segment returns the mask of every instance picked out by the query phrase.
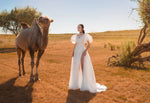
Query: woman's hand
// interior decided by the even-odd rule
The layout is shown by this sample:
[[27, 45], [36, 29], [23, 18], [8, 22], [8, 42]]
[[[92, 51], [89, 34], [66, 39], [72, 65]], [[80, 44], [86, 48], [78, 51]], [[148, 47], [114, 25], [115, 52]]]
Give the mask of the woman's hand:
[[74, 52], [72, 52], [72, 57], [74, 57]]
[[84, 51], [82, 55], [83, 57], [86, 56], [86, 53], [88, 49], [90, 46], [90, 44], [88, 40], [87, 43], [87, 47]]
[[82, 56], [86, 56], [86, 50], [85, 50], [82, 55]]

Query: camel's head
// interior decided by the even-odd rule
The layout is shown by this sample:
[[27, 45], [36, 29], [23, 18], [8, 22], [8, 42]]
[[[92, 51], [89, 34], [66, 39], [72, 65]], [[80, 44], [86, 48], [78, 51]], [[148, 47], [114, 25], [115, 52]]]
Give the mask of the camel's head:
[[42, 17], [42, 16], [38, 18], [39, 23], [44, 27], [49, 27], [50, 23], [51, 23], [55, 20], [53, 20], [47, 17]]

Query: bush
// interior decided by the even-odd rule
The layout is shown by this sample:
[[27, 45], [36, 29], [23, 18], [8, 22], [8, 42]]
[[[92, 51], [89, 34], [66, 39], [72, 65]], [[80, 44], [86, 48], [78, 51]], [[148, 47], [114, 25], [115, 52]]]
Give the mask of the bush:
[[121, 47], [119, 52], [118, 61], [118, 65], [123, 66], [131, 66], [132, 61], [134, 57], [132, 56], [131, 55], [131, 54], [133, 50], [134, 48], [135, 50], [136, 44], [135, 46], [135, 42], [131, 41], [128, 42], [124, 44], [121, 44]]
[[115, 45], [114, 45], [110, 43], [108, 43], [109, 47], [110, 47], [111, 51], [115, 50]]

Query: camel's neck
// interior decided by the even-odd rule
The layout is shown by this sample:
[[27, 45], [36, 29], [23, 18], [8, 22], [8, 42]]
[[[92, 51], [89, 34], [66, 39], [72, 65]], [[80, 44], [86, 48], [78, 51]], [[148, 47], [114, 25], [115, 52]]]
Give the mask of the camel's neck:
[[35, 19], [32, 24], [31, 27], [32, 28], [36, 29], [34, 28], [36, 28], [37, 31], [38, 29], [37, 34], [40, 34], [39, 38], [40, 42], [38, 42], [39, 44], [39, 48], [42, 50], [46, 49], [48, 42], [48, 37], [49, 27], [45, 27], [47, 28], [43, 27], [41, 30], [40, 28], [36, 21], [36, 19]]
[[43, 33], [42, 38], [42, 49], [46, 49], [48, 42], [48, 36], [49, 28], [43, 28], [43, 32], [42, 35]]

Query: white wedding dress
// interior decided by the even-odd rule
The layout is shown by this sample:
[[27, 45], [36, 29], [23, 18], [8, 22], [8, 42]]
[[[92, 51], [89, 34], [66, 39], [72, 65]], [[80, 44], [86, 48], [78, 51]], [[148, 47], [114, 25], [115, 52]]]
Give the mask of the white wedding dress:
[[82, 91], [88, 91], [92, 93], [94, 93], [104, 91], [108, 88], [107, 87], [103, 85], [101, 85], [98, 83], [96, 83], [95, 75], [94, 72], [91, 60], [89, 55], [87, 51], [86, 53], [86, 56], [84, 56], [83, 67], [83, 72], [82, 74], [81, 65], [81, 58], [82, 54], [85, 49], [84, 45], [89, 41], [91, 43], [93, 40], [91, 35], [87, 34], [85, 34], [80, 37], [79, 38], [78, 34], [74, 34], [71, 38], [71, 42], [74, 44], [77, 43], [74, 50], [74, 56], [72, 58], [71, 70], [70, 75], [69, 85], [69, 89], [74, 89], [72, 90], [79, 89]]

